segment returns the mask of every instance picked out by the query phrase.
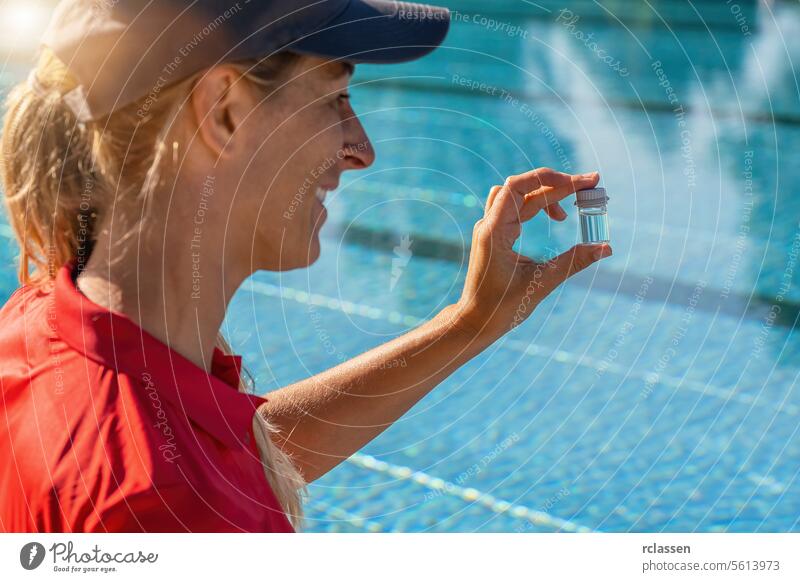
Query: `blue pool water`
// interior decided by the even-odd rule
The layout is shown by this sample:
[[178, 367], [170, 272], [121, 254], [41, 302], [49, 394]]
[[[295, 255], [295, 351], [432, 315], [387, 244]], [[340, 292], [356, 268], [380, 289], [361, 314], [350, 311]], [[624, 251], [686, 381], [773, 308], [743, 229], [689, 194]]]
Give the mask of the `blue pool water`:
[[[419, 62], [387, 67], [359, 67], [352, 88], [354, 104], [377, 150], [377, 164], [364, 172], [345, 174], [340, 189], [328, 198], [330, 218], [323, 232], [323, 258], [308, 271], [257, 274], [237, 295], [225, 325], [226, 334], [254, 372], [263, 393], [325, 369], [412, 328], [457, 298], [465, 274], [470, 232], [491, 187], [510, 175], [543, 165], [574, 172], [599, 170], [607, 190], [614, 256], [558, 288], [529, 321], [453, 375], [364, 450], [309, 487], [309, 531], [800, 531], [800, 392], [798, 388], [800, 342], [795, 331], [800, 304], [800, 199], [794, 189], [800, 169], [794, 158], [800, 143], [800, 88], [793, 66], [800, 53], [800, 6], [779, 2], [770, 8], [739, 0], [735, 9], [723, 2], [542, 1], [446, 2], [457, 11], [446, 46]], [[524, 228], [520, 251], [542, 258], [569, 248], [579, 240], [576, 209], [565, 203], [570, 220], [557, 224], [538, 217]], [[7, 266], [0, 282], [5, 297], [15, 288], [14, 268]], [[9, 266], [16, 252], [5, 229], [1, 256]], [[399, 273], [392, 267], [410, 244], [411, 257]]]

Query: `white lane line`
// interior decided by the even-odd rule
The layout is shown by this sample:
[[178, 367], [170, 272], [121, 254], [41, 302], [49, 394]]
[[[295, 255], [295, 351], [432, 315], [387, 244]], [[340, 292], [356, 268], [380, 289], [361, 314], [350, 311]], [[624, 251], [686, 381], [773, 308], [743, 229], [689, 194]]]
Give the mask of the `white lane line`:
[[495, 513], [502, 514], [508, 514], [516, 519], [526, 520], [535, 525], [566, 532], [594, 532], [591, 528], [577, 524], [525, 506], [508, 502], [472, 488], [465, 488], [423, 472], [404, 466], [396, 465], [379, 460], [369, 455], [357, 453], [348, 458], [348, 462], [359, 467], [387, 474], [398, 479], [412, 481], [422, 486], [446, 495], [458, 498], [468, 503], [474, 503], [484, 507]]
[[[800, 415], [800, 406], [789, 403], [776, 405], [735, 390], [720, 387], [694, 380], [661, 374], [644, 373], [610, 362], [603, 361], [564, 350], [555, 350], [541, 345], [523, 342], [519, 340], [505, 339], [500, 347], [530, 355], [545, 358], [558, 362], [612, 373], [653, 385], [661, 385], [677, 389], [686, 389], [726, 401], [732, 400], [750, 406], [759, 406], [769, 408], [785, 414], [796, 416]], [[424, 319], [367, 305], [341, 300], [323, 295], [261, 282], [248, 280], [242, 287], [269, 297], [285, 299], [298, 303], [312, 305], [351, 314], [411, 327], [424, 323]]]
[[343, 509], [318, 500], [310, 500], [306, 505], [318, 511], [331, 519], [327, 520], [321, 519], [313, 519], [312, 522], [324, 524], [331, 522], [335, 523], [340, 522], [344, 522], [355, 527], [366, 530], [371, 533], [383, 532], [387, 530], [380, 524]]

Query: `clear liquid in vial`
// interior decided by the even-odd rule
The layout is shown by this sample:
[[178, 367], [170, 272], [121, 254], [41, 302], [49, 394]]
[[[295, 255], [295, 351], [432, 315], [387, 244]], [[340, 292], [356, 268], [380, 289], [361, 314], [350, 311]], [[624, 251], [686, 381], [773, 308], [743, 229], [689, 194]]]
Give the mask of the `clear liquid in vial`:
[[607, 212], [604, 208], [582, 208], [579, 210], [582, 244], [589, 244], [607, 242], [610, 240]]

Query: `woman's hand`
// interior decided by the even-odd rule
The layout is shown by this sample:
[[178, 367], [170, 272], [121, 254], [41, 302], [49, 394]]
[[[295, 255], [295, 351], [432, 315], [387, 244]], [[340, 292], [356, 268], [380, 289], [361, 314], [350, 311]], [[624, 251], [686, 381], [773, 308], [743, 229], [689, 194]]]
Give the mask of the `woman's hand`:
[[577, 190], [596, 186], [598, 174], [571, 176], [548, 169], [540, 169], [507, 179], [505, 186], [493, 188], [488, 199], [484, 218], [476, 223], [465, 289], [460, 300], [410, 332], [321, 374], [273, 392], [260, 410], [278, 430], [276, 441], [293, 459], [308, 482], [324, 474], [369, 442], [404, 414], [434, 387], [496, 339], [526, 318], [545, 296], [568, 277], [612, 252], [607, 245], [579, 246], [546, 263], [537, 263], [511, 250], [520, 233], [522, 224], [543, 208], [553, 219], [562, 220], [567, 216], [557, 202]]
[[566, 279], [597, 261], [612, 254], [612, 249], [607, 244], [579, 245], [545, 263], [538, 263], [511, 250], [521, 233], [521, 225], [543, 210], [553, 219], [561, 221], [568, 217], [558, 202], [577, 190], [595, 187], [599, 180], [599, 174], [568, 175], [548, 168], [541, 168], [522, 174], [509, 177], [503, 186], [493, 186], [488, 198], [484, 216], [474, 227], [469, 266], [463, 293], [454, 310], [455, 321], [480, 338], [492, 342], [526, 319], [543, 299]]

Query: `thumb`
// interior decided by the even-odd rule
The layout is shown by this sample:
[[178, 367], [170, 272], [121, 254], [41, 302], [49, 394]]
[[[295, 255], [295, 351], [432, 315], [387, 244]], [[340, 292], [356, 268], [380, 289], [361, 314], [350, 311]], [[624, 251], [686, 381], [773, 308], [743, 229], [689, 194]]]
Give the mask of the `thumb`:
[[554, 283], [553, 287], [558, 285], [570, 277], [585, 269], [594, 263], [613, 254], [610, 246], [604, 242], [600, 244], [585, 244], [577, 245], [548, 262], [550, 280]]

